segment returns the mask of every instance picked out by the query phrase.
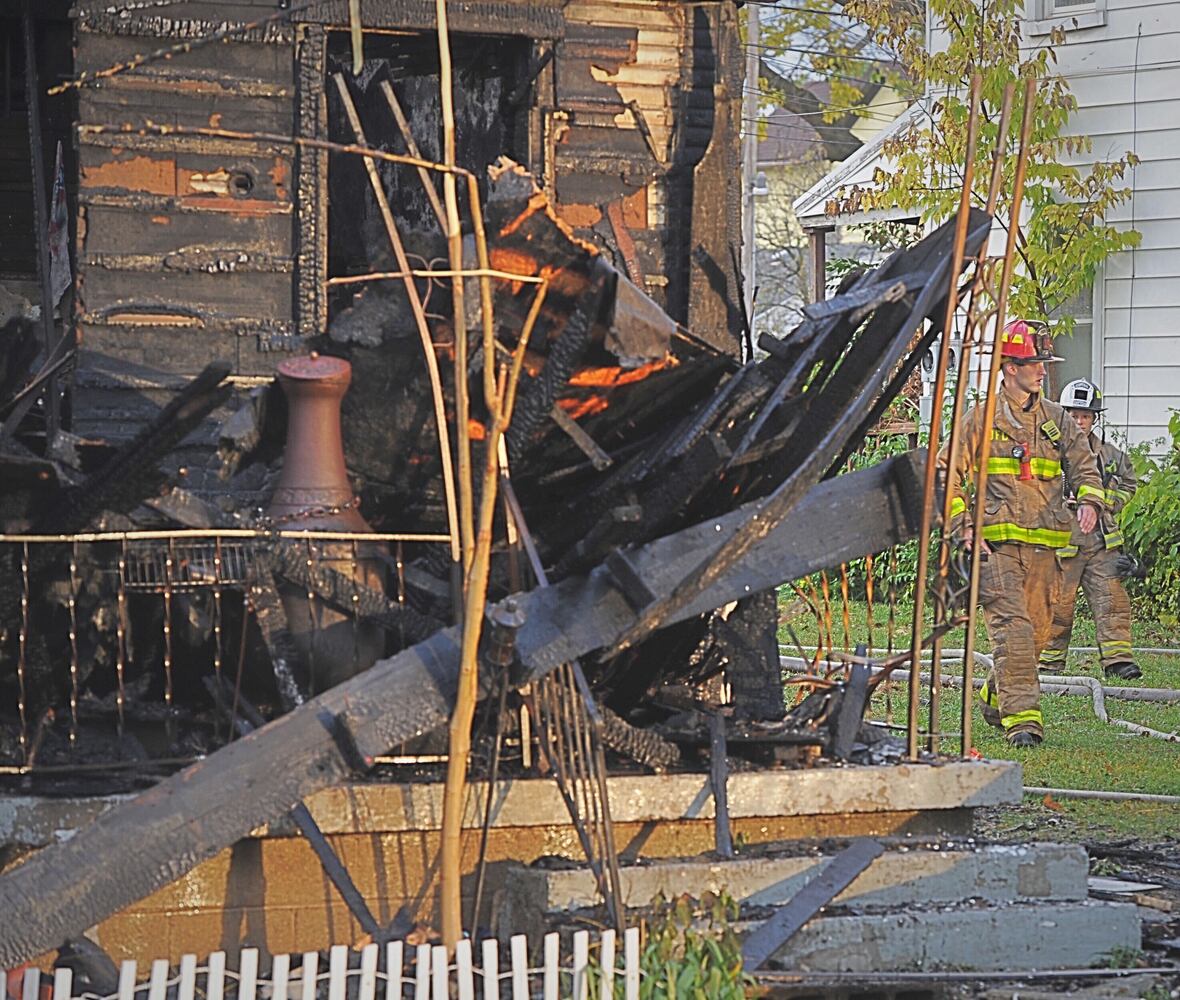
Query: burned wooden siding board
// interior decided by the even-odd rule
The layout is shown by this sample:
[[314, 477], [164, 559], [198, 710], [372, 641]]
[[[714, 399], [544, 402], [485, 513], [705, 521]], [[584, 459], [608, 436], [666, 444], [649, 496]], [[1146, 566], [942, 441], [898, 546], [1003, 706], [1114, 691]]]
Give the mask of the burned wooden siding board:
[[[553, 108], [546, 108], [547, 164], [560, 215], [583, 235], [607, 249], [621, 267], [633, 263], [641, 273], [630, 275], [673, 315], [723, 350], [736, 351], [740, 318], [731, 308], [738, 300], [730, 247], [738, 245], [738, 145], [741, 60], [735, 9], [729, 2], [688, 6], [652, 0], [605, 4], [599, 0], [575, 0], [566, 8], [567, 34], [558, 47], [553, 83]], [[699, 245], [712, 268], [694, 262], [692, 251]], [[697, 184], [711, 204], [705, 209], [695, 204]], [[620, 217], [627, 231], [618, 232]]]
[[[448, 3], [448, 24], [451, 32], [490, 35], [514, 35], [542, 40], [560, 38], [565, 28], [561, 0], [532, 0], [528, 2], [488, 2], [484, 0], [467, 0], [461, 3]], [[366, 0], [361, 11], [365, 28], [390, 28], [406, 30], [434, 31], [437, 24], [437, 10], [434, 0]], [[299, 13], [298, 21], [339, 27], [349, 23], [348, 3], [337, 1], [319, 4]]]
[[[87, 432], [109, 437], [123, 436], [169, 396], [172, 381], [199, 371], [213, 358], [229, 360], [238, 376], [270, 373], [278, 359], [273, 348], [294, 349], [295, 213], [295, 151], [289, 144], [157, 133], [154, 125], [291, 134], [294, 120], [296, 84], [292, 25], [275, 23], [104, 79], [78, 93], [79, 204], [78, 263], [81, 337], [86, 349], [76, 379], [79, 414]], [[122, 18], [107, 8], [82, 6], [76, 24], [77, 70], [91, 74], [157, 49], [267, 17], [274, 7], [246, 2], [185, 4], [182, 17], [142, 9]]]
[[667, 201], [666, 176], [672, 156], [672, 111], [681, 78], [685, 13], [680, 5], [652, 0], [610, 4], [589, 0], [577, 0], [566, 8], [567, 34], [558, 47], [553, 78], [553, 109], [546, 109], [549, 165], [558, 212], [582, 234], [607, 249], [618, 265], [662, 304], [668, 266], [662, 206]]
[[[296, 197], [297, 225], [295, 318], [299, 336], [313, 337], [327, 328], [328, 310], [323, 278], [327, 275], [328, 213], [326, 186], [328, 155], [324, 150], [304, 147], [297, 154]], [[322, 122], [326, 116], [325, 80], [326, 60], [326, 37], [322, 25], [307, 24], [300, 27], [297, 51], [297, 100], [296, 131], [300, 137], [313, 137], [320, 134]]]

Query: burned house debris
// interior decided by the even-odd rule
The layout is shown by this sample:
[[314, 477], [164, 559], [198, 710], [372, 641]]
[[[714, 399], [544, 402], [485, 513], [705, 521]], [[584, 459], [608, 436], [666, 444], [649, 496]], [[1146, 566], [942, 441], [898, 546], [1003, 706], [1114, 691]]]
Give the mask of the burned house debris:
[[[473, 772], [488, 782], [484, 848], [497, 777], [541, 774], [555, 781], [598, 891], [618, 925], [624, 912], [605, 773], [708, 770], [718, 816], [725, 813], [728, 756], [757, 768], [921, 757], [863, 722], [868, 695], [908, 654], [818, 681], [793, 707], [784, 698], [776, 638], [778, 585], [929, 533], [936, 499], [922, 452], [839, 476], [954, 311], [964, 265], [983, 253], [992, 217], [972, 208], [812, 308], [789, 337], [746, 343], [736, 271], [738, 43], [733, 3], [470, 3], [452, 10], [451, 37], [430, 3], [366, 3], [363, 29], [342, 3], [324, 0], [265, 14], [246, 4], [201, 3], [172, 9], [76, 6], [76, 282], [56, 340], [16, 319], [1, 341], [0, 778], [24, 794], [142, 793], [0, 874], [0, 910], [23, 916], [0, 927], [0, 967], [32, 960], [192, 871], [268, 824], [295, 823], [361, 929], [376, 941], [391, 929], [373, 915], [302, 801], [351, 778], [431, 786], [456, 759], [457, 706], [478, 688]], [[479, 852], [470, 924], [484, 919], [486, 851]], [[961, 622], [941, 591], [942, 629]], [[717, 851], [733, 853], [726, 824], [717, 822]]]

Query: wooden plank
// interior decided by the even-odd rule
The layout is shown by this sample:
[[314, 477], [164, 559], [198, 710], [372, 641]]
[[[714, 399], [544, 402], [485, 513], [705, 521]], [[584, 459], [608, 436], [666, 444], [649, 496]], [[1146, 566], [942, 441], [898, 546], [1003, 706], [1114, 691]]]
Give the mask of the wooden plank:
[[403, 994], [403, 971], [404, 965], [403, 944], [400, 940], [386, 943], [386, 979], [385, 1000], [402, 1000]]
[[72, 1000], [72, 969], [60, 966], [54, 969], [52, 1000]]
[[558, 933], [548, 933], [543, 940], [543, 1000], [559, 1000], [560, 978], [560, 939]]
[[640, 932], [638, 927], [628, 927], [624, 933], [624, 992], [625, 1000], [638, 1000], [640, 985]]
[[518, 934], [510, 937], [510, 951], [512, 967], [512, 1000], [530, 1000], [527, 938], [523, 935]]
[[[0, 877], [0, 912], [20, 912], [27, 918], [0, 924], [0, 965], [15, 966], [45, 952], [169, 882], [265, 823], [274, 821], [311, 792], [339, 782], [352, 770], [322, 718], [339, 718], [362, 755], [375, 756], [396, 743], [445, 724], [452, 707], [458, 668], [458, 647], [454, 630], [449, 628], [354, 677], [111, 810], [67, 841], [47, 847]], [[703, 592], [676, 608], [668, 623], [694, 617], [740, 597], [907, 540], [916, 532], [914, 508], [923, 452], [913, 452], [869, 469], [833, 478], [814, 487], [773, 531]], [[518, 596], [527, 621], [517, 636], [517, 651], [527, 672], [534, 678], [617, 640], [636, 624], [635, 612], [602, 572], [596, 571]], [[653, 593], [667, 593], [721, 551], [755, 508], [748, 506], [632, 550], [629, 560]], [[105, 859], [101, 867], [89, 863], [94, 856]]]
[[[137, 970], [135, 960], [127, 960], [122, 962], [120, 967], [117, 996], [118, 1000], [134, 1000]], [[31, 1000], [38, 1000], [35, 993]], [[23, 1000], [31, 999], [26, 996]]]
[[415, 1000], [429, 1000], [431, 981], [430, 975], [431, 971], [431, 945], [423, 943], [418, 946], [416, 954]]
[[[215, 951], [209, 955], [207, 963], [207, 974], [205, 1000], [223, 1000], [225, 983], [226, 955], [224, 951]], [[314, 1000], [314, 991], [310, 998], [306, 995], [306, 988], [303, 1000]]]
[[152, 963], [147, 995], [147, 1000], [165, 1000], [166, 991], [169, 972], [169, 963], [167, 959], [156, 959]]
[[361, 974], [359, 982], [357, 1000], [375, 1000], [378, 962], [380, 949], [377, 944], [371, 943], [364, 946], [361, 952]]
[[579, 930], [573, 934], [572, 992], [572, 1000], [588, 1000], [589, 935], [587, 931]]
[[289, 990], [290, 955], [286, 953], [274, 956], [272, 963], [272, 1000], [288, 1000]]
[[486, 938], [481, 942], [482, 960], [482, 975], [483, 987], [482, 992], [483, 1000], [500, 1000], [499, 977], [499, 952], [498, 941], [493, 938]]
[[347, 979], [349, 964], [349, 948], [344, 945], [335, 945], [330, 948], [329, 959], [329, 983], [328, 1000], [346, 1000], [347, 988]]
[[600, 964], [602, 975], [599, 1000], [614, 1000], [614, 983], [616, 971], [616, 933], [614, 929], [609, 928], [603, 931], [601, 940]]
[[456, 976], [458, 995], [458, 1000], [475, 1000], [472, 954], [472, 945], [470, 939], [465, 938], [456, 943], [455, 952]]
[[[179, 978], [177, 1000], [194, 1000], [195, 994], [197, 960], [195, 954], [187, 953], [182, 956], [180, 963]], [[275, 984], [272, 988], [272, 1000], [286, 1000], [285, 993], [285, 975], [282, 984], [282, 992], [280, 992], [279, 973], [280, 965], [277, 956], [272, 966], [272, 980]]]
[[432, 1000], [450, 1000], [449, 978], [449, 970], [447, 950], [446, 945], [436, 945], [432, 947], [431, 962], [432, 985], [431, 994]]
[[239, 984], [237, 994], [237, 1000], [255, 1000], [258, 982], [259, 951], [255, 948], [245, 948], [240, 951], [239, 962]]

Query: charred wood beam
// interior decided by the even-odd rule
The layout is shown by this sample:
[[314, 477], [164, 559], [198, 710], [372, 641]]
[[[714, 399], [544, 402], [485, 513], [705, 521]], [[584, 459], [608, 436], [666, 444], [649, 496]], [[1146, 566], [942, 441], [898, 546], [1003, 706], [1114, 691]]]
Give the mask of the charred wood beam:
[[[668, 596], [652, 604], [620, 639], [612, 653], [632, 646], [705, 592], [713, 582], [768, 537], [844, 449], [880, 397], [882, 388], [906, 354], [909, 342], [926, 317], [937, 314], [948, 293], [950, 257], [946, 250], [954, 227], [953, 219], [908, 251], [899, 252], [882, 266], [878, 281], [930, 267], [930, 278], [920, 292], [878, 309], [830, 377], [809, 396], [797, 420], [807, 420], [810, 426], [823, 429], [818, 439], [804, 433], [787, 453], [786, 467], [792, 470], [749, 518], [726, 551], [687, 570]], [[986, 239], [992, 222], [987, 214], [973, 209], [969, 222], [968, 253], [973, 256]]]
[[[456, 629], [447, 629], [343, 683], [112, 810], [67, 841], [49, 846], [0, 878], [0, 911], [12, 917], [0, 923], [0, 967], [14, 967], [46, 952], [170, 882], [264, 824], [275, 821], [310, 794], [348, 778], [356, 755], [371, 759], [397, 743], [446, 724], [454, 701], [460, 659]], [[819, 484], [759, 546], [731, 565], [693, 601], [677, 607], [673, 620], [691, 617], [787, 580], [894, 545], [913, 536], [901, 479], [919, 480], [925, 459], [921, 451]], [[612, 645], [637, 619], [604, 570], [516, 596], [528, 618], [516, 637], [522, 677], [539, 677], [591, 651]], [[666, 593], [705, 558], [713, 558], [729, 544], [751, 512], [741, 509], [631, 551], [630, 562], [654, 592]], [[341, 749], [340, 730], [348, 732], [355, 754]]]
[[41, 532], [68, 533], [82, 530], [105, 509], [127, 513], [159, 487], [166, 476], [156, 467], [160, 459], [172, 450], [214, 410], [229, 398], [231, 387], [222, 384], [232, 371], [232, 366], [223, 360], [210, 364], [166, 405], [151, 423], [122, 448], [98, 471], [48, 509], [34, 529]]

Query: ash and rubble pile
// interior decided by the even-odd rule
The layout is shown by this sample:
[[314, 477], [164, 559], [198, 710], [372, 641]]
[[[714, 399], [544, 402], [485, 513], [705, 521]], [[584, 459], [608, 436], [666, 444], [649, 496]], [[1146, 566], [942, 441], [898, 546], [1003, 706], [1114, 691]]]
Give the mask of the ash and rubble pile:
[[[64, 536], [60, 544], [7, 542], [0, 546], [1, 757], [9, 763], [192, 759], [230, 739], [226, 701], [216, 691], [237, 691], [273, 717], [333, 683], [293, 644], [284, 587], [379, 631], [385, 658], [426, 639], [456, 618], [454, 568], [446, 542], [405, 541], [378, 553], [384, 587], [360, 582], [345, 558], [321, 559], [311, 545], [278, 537], [282, 524], [261, 512], [281, 468], [288, 405], [276, 386], [234, 392], [228, 363], [214, 362], [130, 440], [120, 445], [90, 440], [72, 449], [37, 444], [36, 411], [0, 451], [4, 472], [0, 506], [8, 535]], [[536, 585], [525, 551], [532, 546], [553, 586], [613, 563], [611, 578], [626, 592], [628, 551], [790, 488], [798, 494], [839, 469], [912, 372], [938, 325], [912, 340], [924, 317], [938, 317], [950, 237], [946, 227], [849, 286], [844, 297], [820, 304], [789, 337], [762, 341], [763, 355], [742, 364], [682, 330], [593, 247], [572, 236], [525, 170], [503, 160], [489, 171], [485, 212], [493, 268], [523, 275], [546, 274], [551, 286], [533, 333], [507, 444], [507, 471], [527, 538], [507, 537], [499, 519], [490, 601]], [[707, 746], [708, 682], [725, 672], [733, 693], [731, 735], [758, 760], [776, 760], [774, 744], [830, 748], [840, 685], [787, 712], [778, 668], [775, 593], [764, 589], [721, 609], [661, 627], [623, 651], [582, 660], [596, 700], [607, 709], [613, 748], [651, 767], [673, 767], [683, 751]], [[344, 453], [361, 512], [375, 531], [446, 535], [448, 520], [431, 388], [403, 284], [391, 280], [367, 282], [311, 347], [351, 363], [352, 381], [340, 411]], [[448, 419], [454, 420], [453, 333], [443, 304], [451, 298], [446, 278], [419, 278], [420, 291], [429, 303]], [[496, 278], [493, 283], [497, 337], [512, 346], [531, 304], [532, 285]], [[36, 372], [35, 358], [20, 325], [8, 324], [2, 344], [6, 401]], [[195, 432], [209, 451], [205, 466], [176, 467], [176, 447]], [[266, 537], [190, 540], [184, 529], [264, 528]], [[474, 399], [470, 424], [474, 468], [481, 467], [485, 414]], [[78, 532], [158, 531], [151, 539], [77, 541]], [[477, 385], [485, 359], [477, 348], [471, 355], [468, 378]], [[907, 295], [884, 294], [886, 287], [909, 281]], [[215, 674], [220, 685], [211, 697], [203, 679]], [[478, 301], [477, 283], [468, 279], [467, 301]], [[435, 247], [407, 247], [428, 261]]]

